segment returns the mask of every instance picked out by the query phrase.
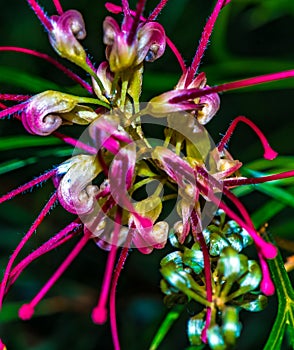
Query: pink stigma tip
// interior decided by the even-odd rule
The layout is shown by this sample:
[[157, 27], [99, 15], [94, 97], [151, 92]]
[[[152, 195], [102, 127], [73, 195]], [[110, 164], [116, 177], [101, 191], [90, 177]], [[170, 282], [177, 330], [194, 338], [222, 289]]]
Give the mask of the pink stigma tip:
[[107, 309], [103, 307], [95, 307], [92, 312], [92, 319], [94, 323], [100, 325], [104, 324], [107, 320]]
[[23, 320], [27, 320], [31, 319], [34, 313], [34, 308], [29, 304], [25, 304], [21, 306], [18, 313], [19, 317]]
[[277, 256], [278, 252], [277, 248], [272, 244], [271, 243], [267, 243], [263, 245], [261, 251], [262, 255], [267, 259], [273, 259]]
[[277, 152], [270, 148], [269, 148], [265, 151], [264, 155], [264, 158], [268, 160], [272, 160], [276, 158], [278, 155], [278, 153]]

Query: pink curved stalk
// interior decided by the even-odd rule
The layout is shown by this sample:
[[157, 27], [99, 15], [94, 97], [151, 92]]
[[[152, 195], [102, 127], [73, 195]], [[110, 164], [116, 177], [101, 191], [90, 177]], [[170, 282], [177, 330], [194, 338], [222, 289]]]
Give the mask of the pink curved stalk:
[[136, 8], [136, 10], [133, 23], [132, 24], [131, 28], [128, 35], [128, 44], [131, 45], [133, 41], [136, 34], [137, 29], [139, 24], [140, 19], [142, 16], [145, 6], [146, 0], [138, 0]]
[[154, 21], [162, 10], [166, 5], [168, 1], [169, 0], [161, 0], [158, 5], [157, 5], [149, 16], [147, 20], [148, 21]]
[[[212, 281], [211, 268], [209, 251], [207, 246], [203, 235], [201, 231], [197, 229], [198, 225], [199, 225], [200, 221], [195, 210], [192, 210], [191, 216], [192, 230], [197, 233], [197, 239], [200, 245], [201, 249], [203, 253], [204, 265], [204, 274], [206, 286], [206, 298], [208, 302], [212, 302], [212, 298], [213, 294], [212, 289]], [[207, 331], [210, 326], [211, 320], [212, 311], [211, 307], [207, 307], [206, 318], [205, 325], [202, 331], [201, 340], [205, 343], [207, 343]]]
[[246, 185], [256, 184], [263, 183], [271, 181], [280, 180], [292, 177], [294, 177], [294, 170], [290, 170], [292, 171], [288, 171], [276, 174], [264, 176], [257, 178], [249, 178], [243, 179], [245, 178], [237, 179], [227, 179], [223, 180], [223, 184], [227, 187], [231, 187], [235, 186]]
[[[76, 236], [79, 230], [82, 226], [79, 219], [77, 219], [71, 223], [54, 236], [44, 243], [38, 248], [22, 260], [19, 264], [14, 267], [9, 276], [9, 288], [13, 284], [26, 267], [31, 264], [34, 260], [58, 247], [62, 245], [71, 239]], [[7, 293], [7, 288], [4, 292]]]
[[117, 245], [121, 226], [122, 214], [122, 210], [118, 207], [116, 215], [113, 236], [110, 252], [108, 256], [106, 267], [102, 284], [102, 288], [97, 306], [93, 310], [92, 315], [92, 319], [94, 323], [99, 324], [104, 324], [107, 320], [107, 308], [106, 306], [109, 294], [109, 291], [113, 273], [116, 258], [117, 250]]
[[31, 301], [30, 303], [22, 305], [22, 306], [19, 310], [19, 317], [23, 320], [27, 320], [31, 318], [34, 314], [34, 310], [37, 305], [44, 297], [47, 293], [61, 276], [68, 267], [85, 246], [89, 240], [91, 236], [90, 234], [84, 234], [84, 235], [59, 267], [43, 287]]
[[4, 273], [4, 275], [0, 288], [0, 310], [2, 307], [2, 305], [6, 286], [10, 273], [12, 266], [19, 253], [23, 247], [30, 238], [34, 233], [35, 231], [42, 222], [52, 207], [55, 203], [57, 199], [57, 193], [55, 192], [48, 201], [38, 216], [29, 230], [18, 245], [11, 256], [8, 263]]
[[90, 84], [89, 84], [77, 75], [63, 65], [55, 59], [44, 53], [29, 49], [20, 47], [8, 46], [2, 46], [4, 47], [0, 47], [0, 51], [18, 52], [38, 57], [45, 60], [53, 65], [61, 71], [71, 79], [80, 85], [84, 88], [90, 93], [92, 94], [93, 93], [93, 89]]
[[63, 14], [63, 10], [59, 0], [53, 0], [54, 5], [58, 14], [61, 15]]
[[37, 185], [53, 177], [56, 173], [56, 169], [53, 169], [49, 171], [21, 186], [9, 192], [1, 197], [0, 198], [0, 204], [11, 199], [17, 195], [28, 190]]
[[93, 147], [83, 143], [84, 142], [82, 142], [64, 134], [58, 132], [54, 132], [53, 135], [54, 136], [68, 144], [75, 147], [83, 150], [90, 154], [96, 154], [97, 152], [97, 150]]
[[217, 86], [201, 89], [183, 89], [177, 91], [177, 96], [172, 98], [167, 102], [172, 103], [176, 103], [185, 101], [188, 99], [195, 99], [195, 98], [207, 95], [214, 93], [229, 91], [257, 85], [270, 82], [291, 78], [294, 78], [294, 69], [285, 71], [263, 75], [244, 79], [228, 83], [221, 84]]
[[27, 0], [28, 2], [28, 3], [35, 13], [40, 21], [47, 31], [51, 31], [53, 30], [53, 26], [50, 19], [45, 13], [44, 11], [38, 3], [34, 0]]
[[27, 103], [28, 102], [24, 102], [17, 105], [10, 107], [7, 108], [1, 111], [0, 112], [0, 119], [5, 117], [16, 113], [21, 111], [26, 107]]
[[246, 124], [251, 127], [252, 130], [256, 133], [260, 140], [264, 149], [264, 158], [270, 160], [274, 159], [279, 154], [273, 150], [269, 144], [268, 140], [267, 139], [260, 129], [249, 119], [243, 116], [238, 116], [238, 117], [234, 119], [218, 146], [218, 152], [222, 152], [225, 146], [228, 142], [238, 123], [242, 122]]
[[0, 94], [0, 100], [7, 101], [13, 101], [22, 102], [27, 100], [32, 97], [29, 95], [10, 94]]
[[215, 7], [204, 28], [200, 39], [199, 45], [198, 47], [190, 68], [189, 69], [188, 75], [186, 81], [186, 86], [187, 88], [194, 78], [195, 74], [196, 74], [200, 64], [201, 60], [206, 49], [213, 30], [216, 21], [218, 17], [220, 12], [224, 5], [224, 0], [217, 0]]
[[114, 271], [111, 289], [110, 294], [110, 320], [111, 330], [114, 348], [116, 350], [120, 350], [120, 346], [117, 326], [116, 315], [116, 290], [119, 277], [126, 261], [132, 239], [132, 234], [129, 233], [129, 235], [127, 238], [125, 245], [122, 250], [116, 267]]
[[[175, 44], [172, 42], [170, 38], [166, 36], [166, 42], [174, 54], [181, 68], [183, 73], [186, 71], [186, 66], [184, 60], [181, 55]], [[111, 3], [106, 3], [105, 6], [108, 11], [113, 13], [118, 14], [122, 12], [122, 7]], [[141, 21], [146, 22], [147, 20], [145, 17], [141, 16], [140, 19]], [[131, 15], [134, 16], [135, 16], [135, 11], [130, 11]]]

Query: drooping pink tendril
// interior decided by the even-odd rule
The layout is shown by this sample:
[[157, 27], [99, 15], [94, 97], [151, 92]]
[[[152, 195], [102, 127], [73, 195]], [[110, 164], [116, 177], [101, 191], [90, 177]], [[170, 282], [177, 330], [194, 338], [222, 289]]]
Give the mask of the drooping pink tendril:
[[125, 243], [125, 245], [122, 250], [116, 267], [114, 271], [111, 289], [110, 294], [110, 320], [111, 330], [114, 347], [115, 350], [120, 350], [120, 346], [117, 326], [116, 315], [116, 292], [118, 280], [127, 258], [132, 239], [132, 235], [129, 231], [129, 234]]
[[88, 242], [91, 236], [90, 234], [84, 234], [80, 241], [77, 244], [66, 258], [55, 272], [43, 287], [32, 300], [28, 304], [24, 304], [19, 310], [19, 317], [23, 320], [27, 320], [31, 318], [34, 314], [34, 310], [37, 305], [43, 298], [65, 271], [76, 257], [78, 255]]
[[224, 148], [239, 122], [242, 122], [246, 124], [251, 127], [252, 130], [256, 133], [260, 140], [263, 146], [264, 150], [264, 158], [270, 160], [275, 159], [278, 154], [271, 147], [267, 139], [260, 129], [249, 119], [243, 116], [238, 116], [238, 117], [234, 119], [218, 146], [218, 152], [222, 152]]
[[22, 239], [14, 251], [10, 258], [4, 273], [4, 275], [0, 288], [0, 310], [2, 307], [2, 305], [6, 286], [10, 273], [12, 266], [19, 253], [28, 240], [29, 240], [43, 220], [55, 203], [57, 199], [57, 193], [55, 192], [50, 198], [38, 216], [29, 230], [26, 234]]
[[2, 46], [4, 47], [0, 47], [0, 51], [18, 52], [38, 57], [45, 60], [56, 67], [71, 79], [80, 85], [84, 88], [91, 94], [93, 94], [93, 89], [90, 84], [89, 84], [77, 75], [53, 58], [46, 54], [33, 50], [25, 48], [20, 47], [8, 46]]
[[27, 0], [29, 4], [37, 16], [40, 21], [47, 31], [51, 31], [53, 30], [53, 26], [50, 19], [46, 14], [39, 4], [34, 0]]
[[99, 324], [104, 324], [107, 319], [107, 308], [106, 306], [109, 294], [109, 291], [111, 283], [116, 257], [118, 247], [117, 246], [121, 226], [122, 214], [121, 208], [118, 208], [115, 218], [115, 222], [112, 242], [111, 243], [111, 247], [110, 252], [108, 256], [106, 267], [102, 284], [102, 288], [97, 306], [93, 310], [92, 315], [92, 319], [94, 323]]
[[53, 250], [62, 245], [74, 237], [79, 233], [82, 226], [80, 219], [77, 219], [71, 223], [54, 236], [44, 243], [38, 248], [31, 253], [26, 257], [18, 264], [14, 267], [9, 276], [8, 286], [5, 291], [5, 295], [7, 293], [8, 289], [15, 281], [28, 265], [29, 265], [35, 260], [41, 256]]
[[15, 189], [0, 197], [0, 204], [11, 199], [17, 195], [24, 192], [41, 183], [53, 177], [56, 173], [56, 169], [53, 169], [49, 171], [19, 187], [16, 189]]
[[[208, 302], [212, 302], [212, 298], [213, 294], [212, 289], [212, 281], [211, 268], [209, 251], [207, 246], [203, 235], [201, 231], [197, 229], [198, 225], [199, 225], [200, 221], [195, 210], [191, 211], [191, 217], [192, 229], [197, 235], [197, 239], [200, 245], [203, 254], [204, 264], [204, 272], [206, 288], [206, 298]], [[206, 318], [205, 325], [202, 331], [201, 338], [204, 343], [207, 343], [207, 331], [210, 326], [212, 312], [211, 307], [207, 307]]]

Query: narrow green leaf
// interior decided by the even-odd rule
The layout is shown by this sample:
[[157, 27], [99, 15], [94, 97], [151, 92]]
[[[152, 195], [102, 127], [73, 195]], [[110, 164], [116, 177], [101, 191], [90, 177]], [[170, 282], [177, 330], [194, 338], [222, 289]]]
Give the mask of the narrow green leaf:
[[54, 137], [45, 137], [31, 136], [24, 135], [20, 136], [0, 137], [0, 151], [4, 151], [21, 148], [34, 147], [49, 146], [62, 144], [64, 143], [60, 140]]

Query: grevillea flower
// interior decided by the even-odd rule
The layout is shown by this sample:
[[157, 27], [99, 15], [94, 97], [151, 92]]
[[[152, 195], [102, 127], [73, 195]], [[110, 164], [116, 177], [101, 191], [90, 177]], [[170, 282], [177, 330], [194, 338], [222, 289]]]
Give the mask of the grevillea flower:
[[[241, 331], [237, 307], [251, 310], [263, 308], [265, 296], [256, 295], [258, 288], [264, 295], [271, 295], [275, 292], [266, 261], [277, 256], [277, 248], [263, 239], [255, 227], [245, 207], [231, 191], [233, 187], [270, 181], [294, 176], [294, 171], [257, 178], [243, 178], [238, 171], [243, 165], [225, 149], [228, 141], [238, 123], [242, 122], [250, 126], [260, 139], [264, 149], [264, 158], [271, 160], [277, 156], [258, 127], [243, 115], [235, 119], [216, 147], [204, 126], [215, 116], [220, 107], [219, 92], [236, 89], [294, 76], [292, 70], [237, 81], [210, 87], [203, 72], [197, 72], [216, 20], [222, 8], [229, 4], [231, 0], [217, 0], [215, 7], [204, 28], [198, 48], [190, 66], [186, 66], [179, 52], [156, 19], [168, 1], [161, 0], [148, 18], [142, 17], [146, 0], [138, 0], [135, 12], [131, 10], [127, 0], [122, 0], [122, 6], [106, 3], [107, 10], [115, 14], [124, 13], [121, 25], [112, 17], [107, 16], [103, 24], [103, 41], [106, 46], [106, 60], [95, 67], [80, 41], [86, 37], [85, 24], [82, 15], [76, 10], [63, 11], [58, 0], [53, 0], [57, 13], [49, 17], [35, 0], [27, 0], [48, 33], [50, 44], [59, 56], [77, 65], [90, 75], [91, 80], [87, 82], [47, 55], [19, 47], [1, 47], [0, 51], [16, 51], [41, 57], [53, 64], [82, 86], [91, 97], [74, 96], [63, 92], [48, 90], [33, 96], [25, 95], [0, 94], [0, 100], [17, 103], [8, 107], [1, 103], [0, 119], [10, 115], [21, 121], [27, 133], [44, 137], [52, 135], [75, 147], [72, 157], [35, 179], [0, 197], [2, 203], [48, 180], [52, 179], [55, 190], [28, 231], [9, 258], [0, 287], [0, 308], [6, 294], [26, 267], [41, 256], [79, 235], [80, 240], [44, 286], [33, 299], [19, 308], [19, 317], [24, 320], [31, 319], [38, 304], [89, 241], [95, 242], [97, 246], [109, 252], [100, 298], [92, 313], [93, 322], [99, 324], [106, 322], [108, 317], [108, 303], [114, 349], [120, 349], [116, 320], [115, 297], [117, 282], [130, 248], [138, 248], [141, 253], [149, 254], [156, 249], [163, 249], [170, 239], [176, 250], [162, 260], [161, 270], [164, 280], [161, 285], [163, 291], [173, 303], [179, 298], [196, 301], [203, 305], [201, 313], [190, 318], [188, 325], [188, 335], [192, 345], [207, 343], [214, 349], [233, 345]], [[179, 61], [182, 72], [174, 89], [163, 93], [140, 105], [144, 62], [154, 62], [164, 54], [167, 43]], [[14, 264], [22, 249], [57, 202], [67, 212], [77, 216], [74, 220], [22, 260]], [[56, 131], [62, 126], [76, 124], [89, 126], [79, 140]], [[163, 127], [164, 132], [155, 142], [144, 130], [145, 123]], [[255, 244], [260, 263], [248, 259], [241, 251], [251, 242]], [[165, 216], [164, 205], [169, 201], [174, 204], [174, 210]], [[138, 198], [136, 193], [141, 190], [147, 194]], [[122, 247], [121, 254], [117, 260], [118, 247]], [[0, 350], [6, 348], [0, 340]]]

